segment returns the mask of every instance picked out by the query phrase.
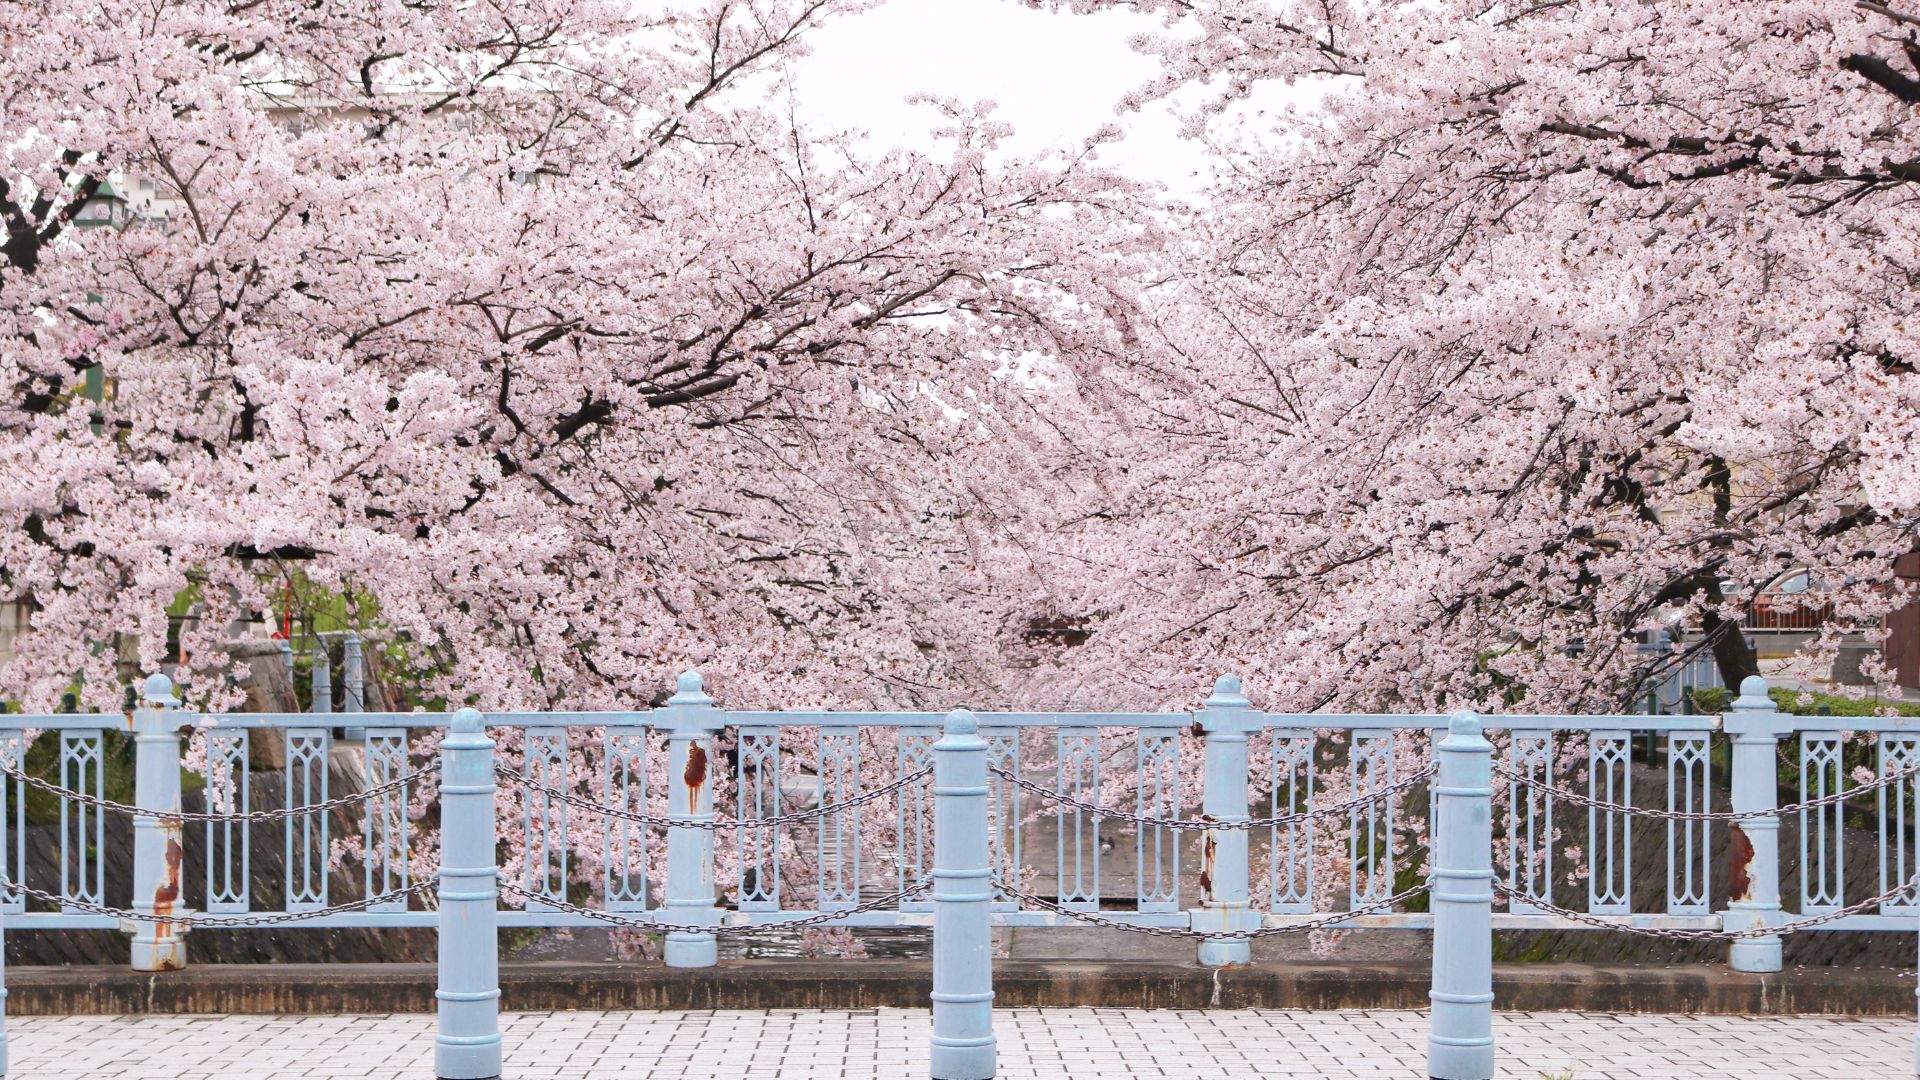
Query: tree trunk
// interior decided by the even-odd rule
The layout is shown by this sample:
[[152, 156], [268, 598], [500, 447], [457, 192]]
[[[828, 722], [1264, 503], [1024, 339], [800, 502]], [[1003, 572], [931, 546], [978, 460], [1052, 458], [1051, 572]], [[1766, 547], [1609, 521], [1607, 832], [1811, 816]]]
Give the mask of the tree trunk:
[[1737, 695], [1743, 679], [1759, 675], [1757, 655], [1747, 642], [1740, 622], [1724, 620], [1712, 611], [1703, 613], [1702, 628], [1711, 642], [1716, 664], [1724, 685]]

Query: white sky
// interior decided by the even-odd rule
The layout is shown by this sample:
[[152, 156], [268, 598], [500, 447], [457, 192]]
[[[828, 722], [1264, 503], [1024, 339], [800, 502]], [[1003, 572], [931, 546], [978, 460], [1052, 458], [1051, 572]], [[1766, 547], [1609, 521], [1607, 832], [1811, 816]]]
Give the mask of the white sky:
[[1195, 146], [1178, 138], [1176, 123], [1164, 105], [1125, 115], [1115, 111], [1122, 96], [1153, 77], [1157, 62], [1133, 51], [1127, 41], [1134, 34], [1163, 32], [1159, 19], [1116, 11], [1089, 16], [1039, 12], [1012, 0], [889, 0], [876, 10], [831, 21], [808, 37], [813, 53], [792, 66], [801, 117], [834, 127], [864, 130], [877, 143], [918, 147], [930, 144], [929, 130], [940, 122], [929, 107], [907, 105], [906, 97], [921, 90], [971, 103], [988, 98], [998, 103], [995, 118], [1017, 129], [1007, 148], [1018, 153], [1073, 147], [1102, 125], [1119, 124], [1127, 138], [1102, 156], [1103, 162], [1143, 179], [1163, 181], [1178, 192], [1193, 191], [1201, 158]]

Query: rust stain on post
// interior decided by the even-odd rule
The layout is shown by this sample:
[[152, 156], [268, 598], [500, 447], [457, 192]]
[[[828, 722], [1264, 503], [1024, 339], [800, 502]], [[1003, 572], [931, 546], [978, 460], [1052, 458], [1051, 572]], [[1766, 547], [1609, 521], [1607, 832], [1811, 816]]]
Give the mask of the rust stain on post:
[[1207, 831], [1203, 836], [1202, 862], [1199, 877], [1199, 883], [1203, 902], [1213, 900], [1212, 870], [1215, 864], [1217, 842], [1213, 832]]
[[[181, 892], [181, 876], [184, 852], [180, 841], [181, 824], [174, 820], [166, 820], [163, 825], [166, 834], [165, 877], [155, 889], [153, 899], [153, 913], [163, 917], [172, 914]], [[155, 925], [155, 939], [166, 939], [173, 935], [174, 927], [171, 923], [161, 922]], [[184, 965], [170, 953], [161, 959], [161, 970], [178, 970]]]
[[689, 746], [686, 765], [683, 776], [689, 798], [688, 813], [697, 813], [700, 791], [707, 777], [707, 755], [702, 745], [696, 742]]
[[1750, 840], [1738, 824], [1731, 824], [1730, 829], [1730, 897], [1736, 901], [1750, 899], [1751, 883], [1748, 871], [1754, 855], [1754, 849]]

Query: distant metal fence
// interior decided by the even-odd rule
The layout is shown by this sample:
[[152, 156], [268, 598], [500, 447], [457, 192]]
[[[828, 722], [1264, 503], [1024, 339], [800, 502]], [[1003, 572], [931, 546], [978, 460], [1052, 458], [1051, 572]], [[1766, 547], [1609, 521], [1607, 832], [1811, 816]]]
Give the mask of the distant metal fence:
[[[1736, 970], [1780, 971], [1780, 934], [1800, 929], [1915, 930], [1920, 719], [1783, 716], [1754, 678], [1726, 716], [1276, 714], [1253, 710], [1230, 675], [1194, 713], [727, 711], [688, 673], [663, 709], [625, 712], [361, 713], [366, 780], [349, 794], [328, 791], [333, 729], [316, 713], [200, 715], [180, 708], [165, 677], [151, 677], [132, 715], [0, 715], [0, 769], [15, 813], [0, 823], [0, 924], [13, 929], [119, 928], [131, 935], [136, 970], [183, 967], [187, 932], [275, 925], [438, 927], [440, 964], [438, 1077], [471, 1080], [499, 1075], [497, 933], [509, 926], [619, 926], [662, 935], [668, 966], [711, 966], [722, 938], [814, 927], [931, 927], [934, 940], [933, 1075], [941, 1080], [993, 1075], [991, 937], [995, 927], [1091, 925], [1193, 940], [1204, 965], [1247, 963], [1253, 939], [1334, 927], [1434, 930], [1433, 1077], [1491, 1077], [1491, 935], [1495, 929], [1595, 929], [1729, 942]], [[125, 907], [108, 902], [100, 853], [104, 813], [133, 817], [135, 891]], [[1644, 817], [1664, 826], [1665, 881], [1653, 903], [1633, 888], [1634, 821]], [[132, 804], [104, 797], [103, 734], [129, 728], [137, 760]], [[58, 857], [29, 865], [24, 810], [28, 788], [58, 801]], [[1781, 910], [1779, 820], [1797, 814], [1804, 870], [1793, 915]], [[250, 769], [263, 739], [283, 752], [284, 806], [254, 809]], [[277, 832], [285, 863], [272, 899], [253, 894], [253, 829]], [[182, 732], [204, 751], [206, 811], [181, 810]], [[1867, 826], [1881, 854], [1876, 880], [1848, 880], [1842, 840]], [[1775, 755], [1796, 738], [1800, 798], [1781, 805]], [[1732, 809], [1714, 809], [1714, 739], [1728, 740]], [[350, 876], [329, 828], [337, 811], [359, 812]], [[28, 773], [25, 753], [38, 737], [58, 745], [55, 778]], [[430, 865], [409, 847], [418, 820], [439, 821], [439, 858]], [[204, 830], [203, 867], [185, 865], [184, 829]], [[590, 847], [604, 864], [590, 889], [572, 858]], [[1662, 742], [1664, 764], [1634, 764], [1635, 739]], [[861, 820], [886, 822], [881, 850], [864, 849]], [[204, 884], [204, 912], [183, 903], [188, 877]], [[1725, 856], [1727, 892], [1714, 892], [1712, 866]], [[798, 801], [781, 786], [804, 775], [811, 789]], [[1872, 779], [1852, 777], [1864, 754], [1873, 758]], [[664, 831], [664, 874], [649, 876]], [[503, 866], [505, 837], [523, 853]]]
[[[1662, 631], [1651, 634], [1652, 640], [1639, 645], [1637, 650], [1643, 664], [1651, 670], [1642, 694], [1643, 710], [1650, 715], [1682, 715], [1696, 712], [1693, 695], [1696, 690], [1725, 688], [1714, 653], [1696, 641], [1690, 651], [1676, 653], [1668, 634]], [[1748, 649], [1754, 648], [1754, 640], [1748, 637]]]

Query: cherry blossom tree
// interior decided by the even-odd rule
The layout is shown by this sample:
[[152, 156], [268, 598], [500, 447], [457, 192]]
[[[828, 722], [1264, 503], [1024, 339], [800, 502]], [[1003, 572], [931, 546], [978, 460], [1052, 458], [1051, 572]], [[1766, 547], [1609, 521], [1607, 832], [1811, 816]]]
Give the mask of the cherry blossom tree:
[[[1003, 526], [1048, 480], [985, 423], [996, 410], [1032, 410], [1029, 385], [1003, 376], [1024, 355], [1070, 356], [1111, 348], [1107, 286], [1146, 231], [1124, 227], [1133, 189], [1080, 157], [1010, 163], [994, 152], [1006, 130], [983, 113], [936, 101], [952, 122], [938, 151], [863, 155], [840, 133], [808, 131], [788, 115], [781, 66], [820, 21], [867, 6], [860, 0], [695, 0], [667, 5], [565, 0], [481, 7], [376, 3], [346, 12], [285, 2], [20, 4], [9, 12], [0, 75], [7, 87], [0, 198], [9, 233], [0, 273], [1, 469], [0, 596], [30, 602], [32, 633], [0, 676], [0, 692], [44, 706], [78, 678], [89, 706], [114, 708], [113, 634], [137, 633], [144, 667], [162, 662], [166, 605], [191, 587], [209, 610], [183, 643], [192, 700], [229, 707], [238, 695], [198, 670], [233, 615], [264, 609], [289, 579], [359, 598], [362, 618], [407, 641], [437, 693], [494, 707], [615, 706], [662, 695], [679, 669], [707, 667], [734, 703], [877, 701], [1005, 690], [1003, 646], [1027, 620], [1033, 571]], [[146, 216], [127, 228], [75, 228], [89, 198], [151, 184]], [[90, 401], [80, 387], [97, 367], [109, 391]]]
[[1197, 657], [1225, 658], [1271, 706], [1617, 708], [1684, 655], [1640, 656], [1637, 635], [1676, 621], [1696, 628], [1686, 649], [1709, 648], [1729, 685], [1757, 669], [1740, 622], [1757, 590], [1802, 567], [1825, 579], [1841, 622], [1871, 626], [1900, 600], [1891, 561], [1914, 546], [1920, 482], [1913, 197], [1920, 177], [1920, 6], [1872, 2], [1325, 2], [1317, 0], [1075, 0], [1064, 8], [1124, 7], [1165, 16], [1168, 31], [1139, 43], [1165, 64], [1133, 106], [1187, 90], [1188, 130], [1214, 149], [1217, 182], [1182, 220], [1158, 278], [1143, 281], [1126, 364], [1080, 374], [1080, 396], [1135, 442], [1127, 481], [1080, 545], [1111, 577], [1087, 576], [1075, 606], [1093, 630], [1080, 665], [1177, 685]]
[[[989, 111], [930, 100], [948, 121], [934, 150], [863, 153], [846, 133], [810, 130], [791, 116], [782, 68], [823, 20], [860, 11], [866, 0], [543, 0], [505, 5], [61, 2], [10, 7], [1, 52], [0, 212], [8, 227], [0, 289], [0, 599], [28, 604], [32, 631], [0, 674], [0, 695], [44, 709], [78, 681], [85, 707], [117, 709], [116, 636], [136, 634], [144, 670], [167, 661], [167, 606], [190, 593], [207, 609], [179, 642], [189, 703], [215, 712], [240, 702], [217, 646], [231, 618], [267, 609], [286, 587], [349, 598], [349, 618], [404, 650], [423, 698], [495, 708], [645, 708], [695, 666], [731, 707], [1007, 700], [1022, 693], [1022, 652], [1044, 588], [1027, 538], [1054, 519], [1048, 466], [1011, 436], [1044, 415], [1028, 363], [1110, 354], [1120, 340], [1107, 312], [1156, 239], [1132, 184], [1100, 170], [1086, 152], [1033, 161], [1009, 160]], [[597, 889], [607, 851], [597, 827], [573, 830], [569, 886]], [[411, 794], [415, 874], [437, 862], [431, 777]], [[603, 791], [599, 743], [584, 731], [558, 781], [586, 795]], [[131, 225], [78, 227], [115, 187], [135, 201]], [[811, 847], [781, 838], [789, 888], [807, 887]], [[519, 830], [505, 829], [504, 865], [517, 876], [534, 856]], [[865, 812], [860, 831], [881, 842], [897, 817], [890, 805]], [[785, 760], [791, 790], [810, 753], [797, 732]], [[394, 858], [344, 839], [336, 860]], [[657, 802], [669, 787], [657, 745], [648, 786]], [[524, 791], [507, 790], [508, 821], [526, 813]]]

